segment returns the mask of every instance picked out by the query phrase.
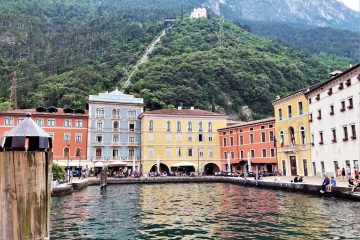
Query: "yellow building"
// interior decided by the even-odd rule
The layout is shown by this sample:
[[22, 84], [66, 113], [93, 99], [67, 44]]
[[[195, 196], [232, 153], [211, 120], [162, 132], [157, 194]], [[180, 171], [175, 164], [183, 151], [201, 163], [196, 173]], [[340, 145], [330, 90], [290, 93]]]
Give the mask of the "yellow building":
[[285, 97], [279, 98], [273, 102], [275, 115], [275, 127], [277, 142], [277, 157], [279, 170], [283, 175], [292, 176], [297, 175], [312, 176], [313, 174], [312, 170], [310, 133], [310, 129], [308, 107], [308, 102], [304, 94], [306, 90], [303, 89]]
[[190, 109], [183, 109], [179, 107], [178, 109], [164, 109], [152, 111], [146, 111], [139, 116], [141, 120], [141, 162], [142, 172], [145, 174], [158, 171], [157, 166], [159, 162], [160, 171], [173, 172], [179, 171], [188, 173], [193, 172], [197, 173], [202, 172], [210, 175], [220, 170], [221, 163], [220, 160], [220, 149], [218, 133], [217, 129], [225, 127], [227, 123], [227, 116], [220, 114], [192, 108]]

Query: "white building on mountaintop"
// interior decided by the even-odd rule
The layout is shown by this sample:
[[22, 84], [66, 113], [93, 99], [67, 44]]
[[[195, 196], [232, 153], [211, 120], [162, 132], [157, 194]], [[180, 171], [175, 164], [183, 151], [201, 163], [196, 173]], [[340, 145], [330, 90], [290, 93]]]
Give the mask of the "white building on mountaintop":
[[194, 8], [190, 15], [190, 18], [193, 18], [191, 19], [196, 18], [194, 19], [201, 18], [206, 18], [207, 16], [207, 12], [206, 8]]

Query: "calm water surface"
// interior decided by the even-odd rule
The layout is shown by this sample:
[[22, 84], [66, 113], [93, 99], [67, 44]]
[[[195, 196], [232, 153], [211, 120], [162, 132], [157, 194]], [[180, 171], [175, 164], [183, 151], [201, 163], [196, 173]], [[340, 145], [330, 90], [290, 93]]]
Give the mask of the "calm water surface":
[[258, 189], [223, 183], [205, 184], [114, 185], [109, 185], [106, 191], [100, 191], [99, 187], [92, 186], [66, 197], [52, 197], [51, 226], [51, 239], [360, 239], [360, 203], [327, 198], [317, 198], [312, 196]]

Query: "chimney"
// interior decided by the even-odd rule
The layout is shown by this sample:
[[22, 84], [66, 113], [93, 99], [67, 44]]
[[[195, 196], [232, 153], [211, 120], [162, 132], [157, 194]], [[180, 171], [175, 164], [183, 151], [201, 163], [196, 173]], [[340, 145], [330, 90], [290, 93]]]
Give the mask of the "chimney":
[[194, 107], [191, 107], [191, 110], [194, 110]]

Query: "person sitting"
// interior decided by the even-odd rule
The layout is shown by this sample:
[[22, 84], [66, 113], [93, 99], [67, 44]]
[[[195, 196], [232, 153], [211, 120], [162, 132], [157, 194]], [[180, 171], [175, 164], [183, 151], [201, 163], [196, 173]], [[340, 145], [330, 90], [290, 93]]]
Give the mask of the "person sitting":
[[336, 178], [335, 180], [334, 176], [332, 176], [330, 182], [330, 183], [327, 187], [327, 191], [330, 192], [332, 192], [334, 186], [335, 188], [336, 184]]
[[355, 186], [355, 179], [350, 178], [348, 179], [349, 187], [351, 187]]
[[355, 192], [356, 191], [359, 186], [360, 188], [360, 181], [358, 176], [356, 176], [354, 181], [353, 182], [354, 186], [352, 188], [351, 193]]
[[299, 183], [303, 183], [304, 182], [303, 177], [304, 176], [300, 176], [298, 180]]
[[325, 175], [324, 177], [323, 184], [322, 182], [320, 193], [324, 193], [327, 187], [330, 183], [330, 181], [327, 175]]
[[299, 182], [299, 175], [296, 175], [293, 181], [295, 183]]

